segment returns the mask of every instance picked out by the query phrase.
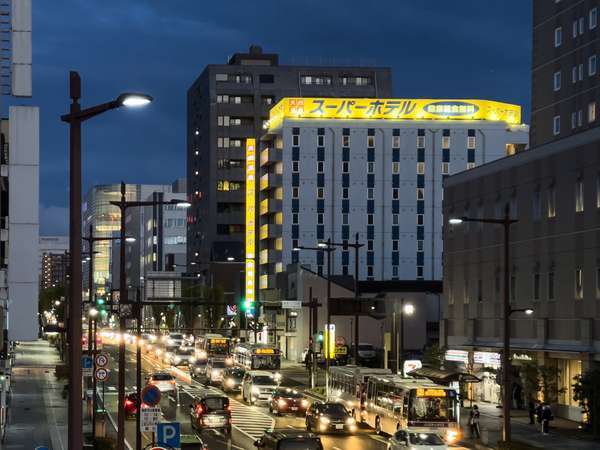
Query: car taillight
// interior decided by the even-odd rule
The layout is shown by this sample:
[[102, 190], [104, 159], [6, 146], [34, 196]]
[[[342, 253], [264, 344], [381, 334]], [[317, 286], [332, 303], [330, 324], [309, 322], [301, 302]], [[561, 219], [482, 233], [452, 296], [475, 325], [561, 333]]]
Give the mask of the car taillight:
[[131, 400], [126, 400], [125, 403], [126, 406], [130, 406], [134, 404], [133, 403]]
[[171, 380], [170, 383], [174, 385], [176, 384], [176, 381], [175, 380]]
[[203, 410], [201, 406], [199, 404], [196, 408], [196, 413], [198, 414], [202, 414]]
[[227, 406], [226, 410], [229, 412], [233, 411], [232, 410], [232, 408], [229, 404], [229, 406]]

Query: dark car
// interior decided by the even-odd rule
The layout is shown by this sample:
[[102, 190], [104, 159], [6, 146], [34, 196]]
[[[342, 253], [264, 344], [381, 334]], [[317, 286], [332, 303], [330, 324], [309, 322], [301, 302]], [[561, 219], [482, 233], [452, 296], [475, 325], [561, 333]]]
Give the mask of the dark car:
[[204, 377], [206, 373], [207, 360], [196, 359], [193, 363], [191, 361], [190, 363], [188, 367], [189, 367], [189, 372], [191, 377], [196, 379], [197, 378]]
[[222, 382], [222, 388], [224, 392], [241, 391], [241, 387], [242, 381], [246, 370], [239, 368], [228, 368], [224, 370]]
[[319, 437], [311, 433], [297, 430], [281, 429], [267, 430], [262, 437], [254, 443], [257, 448], [263, 450], [323, 450], [323, 446]]
[[139, 402], [138, 398], [137, 393], [131, 393], [126, 395], [124, 407], [125, 415], [126, 418], [134, 418], [137, 413]]
[[342, 404], [330, 402], [323, 403], [322, 402], [313, 403], [306, 413], [306, 427], [307, 431], [324, 432], [331, 432], [354, 433], [357, 428], [355, 420]]
[[220, 429], [227, 433], [231, 433], [231, 407], [229, 402], [229, 398], [214, 391], [207, 390], [194, 398], [193, 402], [190, 406], [190, 419], [192, 428], [200, 431], [204, 429]]
[[308, 400], [299, 392], [293, 389], [280, 387], [273, 391], [272, 398], [269, 407], [270, 412], [277, 415], [289, 413], [304, 416], [308, 407]]

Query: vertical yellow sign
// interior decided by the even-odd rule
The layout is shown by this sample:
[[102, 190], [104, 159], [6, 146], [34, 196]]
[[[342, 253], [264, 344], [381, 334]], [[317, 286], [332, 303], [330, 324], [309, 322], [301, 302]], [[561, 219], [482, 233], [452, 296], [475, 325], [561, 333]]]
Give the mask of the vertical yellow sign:
[[249, 313], [254, 311], [256, 263], [255, 259], [256, 251], [256, 239], [255, 235], [256, 227], [256, 212], [255, 208], [256, 198], [256, 140], [249, 137], [246, 141], [246, 214], [245, 227], [246, 231], [245, 244], [245, 299], [247, 303]]

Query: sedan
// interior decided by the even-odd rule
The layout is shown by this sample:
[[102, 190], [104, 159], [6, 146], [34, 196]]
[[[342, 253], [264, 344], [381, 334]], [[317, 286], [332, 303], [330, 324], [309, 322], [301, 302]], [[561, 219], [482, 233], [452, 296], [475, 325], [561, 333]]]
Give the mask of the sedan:
[[402, 430], [398, 430], [390, 439], [387, 446], [387, 450], [448, 450], [448, 446], [437, 433], [429, 432], [415, 432]]
[[354, 433], [357, 429], [356, 421], [350, 414], [342, 404], [330, 402], [323, 403], [317, 402], [311, 405], [306, 414], [306, 427], [307, 431], [324, 432], [331, 432]]
[[272, 398], [269, 407], [270, 412], [275, 415], [286, 414], [294, 414], [304, 416], [308, 407], [308, 400], [304, 398], [302, 394], [297, 391], [290, 388], [279, 388], [273, 391]]
[[174, 392], [177, 390], [176, 381], [175, 377], [168, 373], [164, 372], [156, 372], [147, 378], [147, 384], [156, 386], [162, 392]]

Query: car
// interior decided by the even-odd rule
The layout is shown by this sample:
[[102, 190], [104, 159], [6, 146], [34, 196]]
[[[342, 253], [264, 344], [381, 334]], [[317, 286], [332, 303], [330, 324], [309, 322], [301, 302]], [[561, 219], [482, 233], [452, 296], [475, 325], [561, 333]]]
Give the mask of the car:
[[307, 431], [325, 432], [333, 432], [354, 433], [357, 429], [356, 421], [341, 403], [329, 402], [314, 402], [308, 409], [306, 413], [306, 427]]
[[177, 389], [176, 380], [174, 376], [166, 372], [156, 372], [146, 378], [147, 384], [156, 386], [162, 392], [176, 392]]
[[273, 414], [277, 415], [289, 413], [304, 416], [309, 405], [308, 401], [301, 393], [294, 389], [279, 387], [273, 391], [271, 401], [269, 405], [269, 411]]
[[124, 407], [125, 415], [126, 418], [134, 418], [137, 413], [137, 409], [139, 404], [139, 400], [136, 392], [126, 395]]
[[229, 367], [224, 370], [222, 380], [222, 389], [224, 392], [241, 391], [241, 387], [245, 371], [244, 369], [235, 367]]
[[224, 371], [228, 366], [227, 362], [222, 358], [209, 358], [207, 361], [205, 375], [209, 384], [220, 383], [223, 379], [223, 375]]
[[242, 384], [242, 397], [248, 404], [252, 405], [256, 402], [268, 403], [271, 399], [272, 394], [279, 384], [274, 374], [267, 371], [254, 370], [246, 372]]
[[181, 347], [178, 349], [174, 351], [176, 352], [171, 353], [169, 363], [174, 366], [184, 366], [195, 361], [195, 355], [194, 357], [195, 352], [193, 347]]
[[256, 448], [262, 450], [323, 450], [323, 446], [320, 438], [314, 434], [298, 430], [282, 429], [275, 429], [265, 431], [264, 435], [258, 440], [254, 442]]
[[231, 407], [228, 397], [215, 391], [210, 390], [206, 390], [195, 397], [190, 405], [190, 420], [192, 429], [200, 431], [207, 429], [219, 429], [228, 434], [231, 432]]
[[387, 450], [448, 450], [448, 446], [438, 434], [434, 432], [424, 432], [405, 430], [399, 430], [388, 440]]
[[359, 362], [363, 364], [367, 364], [374, 363], [376, 360], [377, 356], [375, 348], [372, 344], [366, 343], [359, 343], [358, 348], [358, 356]]
[[181, 333], [169, 333], [166, 340], [165, 344], [169, 347], [180, 347], [184, 345], [185, 343], [185, 338], [183, 334]]
[[192, 363], [191, 361], [189, 365], [188, 364], [189, 370], [189, 372], [191, 377], [196, 379], [202, 377], [204, 377], [206, 373], [206, 369], [207, 361], [205, 360], [197, 359]]

